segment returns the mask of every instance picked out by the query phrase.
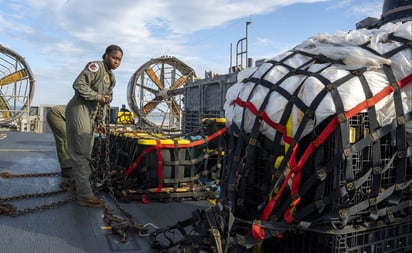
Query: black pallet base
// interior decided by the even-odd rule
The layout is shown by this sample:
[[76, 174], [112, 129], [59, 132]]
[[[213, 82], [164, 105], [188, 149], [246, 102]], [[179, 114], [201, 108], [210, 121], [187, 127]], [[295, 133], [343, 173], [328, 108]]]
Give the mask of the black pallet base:
[[341, 230], [331, 230], [323, 232], [318, 232], [308, 231], [302, 234], [293, 234], [295, 233], [285, 234], [285, 238], [270, 239], [264, 242], [262, 252], [267, 253], [272, 252], [281, 253], [285, 252], [290, 253], [405, 253], [412, 252], [412, 216], [400, 218], [391, 224], [386, 224], [381, 221], [371, 222], [365, 225], [349, 226]]

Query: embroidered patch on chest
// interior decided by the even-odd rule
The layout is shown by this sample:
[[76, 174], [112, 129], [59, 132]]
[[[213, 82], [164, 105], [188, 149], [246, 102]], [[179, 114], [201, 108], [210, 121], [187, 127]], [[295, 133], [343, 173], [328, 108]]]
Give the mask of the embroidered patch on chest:
[[110, 82], [110, 78], [108, 74], [105, 74], [104, 77], [104, 82], [105, 84], [109, 84]]
[[95, 72], [99, 70], [99, 65], [95, 63], [90, 63], [88, 66], [88, 70], [92, 72]]

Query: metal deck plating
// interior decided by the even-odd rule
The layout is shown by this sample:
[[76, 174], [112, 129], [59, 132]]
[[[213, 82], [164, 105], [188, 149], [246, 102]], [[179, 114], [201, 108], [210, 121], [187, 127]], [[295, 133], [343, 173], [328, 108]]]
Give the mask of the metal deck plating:
[[[78, 206], [74, 200], [61, 206], [49, 209], [36, 211], [16, 217], [0, 215], [0, 252], [14, 253], [31, 252], [93, 253], [116, 252], [158, 252], [151, 248], [149, 239], [136, 233], [128, 233], [127, 242], [121, 242], [121, 237], [107, 229], [103, 217], [104, 208], [94, 208]], [[7, 138], [0, 140], [0, 173], [7, 172], [15, 174], [38, 173], [46, 173], [59, 171], [53, 136], [48, 133], [44, 134], [13, 132], [7, 132]], [[165, 203], [155, 202], [144, 204], [140, 202], [120, 203], [121, 207], [131, 213], [139, 224], [152, 224], [159, 227], [173, 226], [178, 221], [190, 217], [193, 210], [206, 207], [212, 205], [207, 201], [182, 201]], [[42, 177], [0, 178], [0, 198], [2, 199], [17, 195], [47, 192], [59, 190], [63, 178], [59, 176]], [[68, 191], [51, 196], [10, 201], [3, 201], [14, 205], [18, 211], [70, 198]], [[115, 205], [105, 192], [101, 192], [101, 197], [105, 199], [106, 205], [121, 215]], [[150, 231], [154, 227], [148, 226]]]

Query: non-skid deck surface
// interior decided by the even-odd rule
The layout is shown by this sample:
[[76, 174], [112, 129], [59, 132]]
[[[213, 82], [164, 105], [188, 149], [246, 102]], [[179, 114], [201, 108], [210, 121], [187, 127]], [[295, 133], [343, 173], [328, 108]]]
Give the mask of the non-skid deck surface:
[[[80, 253], [131, 252], [140, 252], [145, 253], [158, 252], [150, 247], [149, 238], [141, 236], [135, 233], [128, 233], [128, 239], [126, 243], [120, 242], [120, 237], [104, 227], [103, 208], [92, 208], [79, 206], [73, 201], [59, 207], [37, 211], [22, 216], [14, 217], [0, 215], [0, 252], [15, 253], [34, 252], [49, 253], [66, 253], [76, 252]], [[7, 132], [8, 137], [0, 141], [0, 173], [9, 172], [14, 174], [55, 172], [59, 170], [53, 136], [49, 134]], [[121, 203], [122, 207], [133, 215], [138, 223], [143, 224], [151, 223], [159, 227], [165, 227], [190, 217], [193, 210], [198, 208], [203, 209], [211, 204], [207, 201], [183, 201], [166, 203], [154, 202], [144, 204], [140, 202]], [[50, 176], [48, 177], [7, 178], [0, 177], [0, 199], [23, 194], [30, 194], [58, 190], [61, 182], [65, 179], [58, 176]], [[57, 202], [69, 198], [69, 193], [65, 192], [52, 196], [10, 201], [19, 210]], [[116, 214], [122, 215], [115, 205], [105, 193], [100, 194], [106, 201], [106, 205], [114, 210]]]

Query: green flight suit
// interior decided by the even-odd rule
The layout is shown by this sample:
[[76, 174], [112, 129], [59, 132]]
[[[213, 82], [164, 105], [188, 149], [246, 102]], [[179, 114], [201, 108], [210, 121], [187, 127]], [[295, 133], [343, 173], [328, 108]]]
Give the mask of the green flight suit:
[[77, 197], [78, 201], [92, 198], [94, 195], [90, 182], [91, 169], [90, 164], [91, 155], [94, 141], [94, 129], [98, 121], [104, 121], [107, 104], [103, 106], [103, 113], [98, 113], [99, 105], [99, 100], [105, 95], [109, 96], [112, 101], [113, 89], [115, 85], [115, 77], [111, 70], [108, 69], [102, 61], [89, 62], [73, 83], [75, 94], [66, 106], [66, 123], [69, 153], [71, 158], [72, 163], [73, 177], [75, 181]]
[[66, 121], [65, 114], [66, 105], [58, 105], [51, 108], [47, 113], [46, 118], [49, 125], [52, 131], [55, 140], [56, 150], [59, 163], [62, 170], [71, 168], [71, 163], [67, 145], [66, 125]]

